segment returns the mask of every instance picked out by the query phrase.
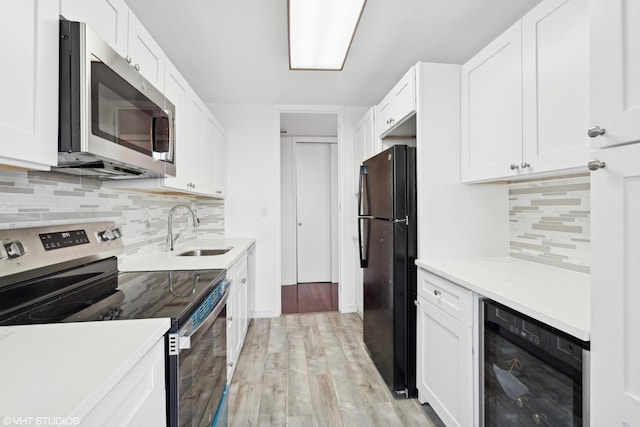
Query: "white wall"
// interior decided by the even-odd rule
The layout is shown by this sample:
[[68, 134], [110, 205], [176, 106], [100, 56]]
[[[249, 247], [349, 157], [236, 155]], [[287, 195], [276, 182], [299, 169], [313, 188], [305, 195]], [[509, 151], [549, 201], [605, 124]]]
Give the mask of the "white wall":
[[418, 214], [419, 218], [418, 257], [507, 256], [509, 239], [508, 188], [507, 184], [483, 184], [469, 185], [460, 183], [460, 74], [458, 65], [419, 63], [417, 70], [417, 109], [420, 113], [417, 118], [418, 194]]
[[340, 271], [340, 312], [352, 312], [356, 311], [354, 282], [342, 278], [353, 278], [356, 261], [351, 235], [356, 232], [350, 225], [356, 212], [353, 190], [354, 165], [353, 146], [355, 123], [365, 113], [366, 108], [221, 104], [207, 104], [227, 131], [227, 197], [225, 201], [225, 227], [227, 236], [252, 236], [256, 238], [256, 284], [252, 316], [257, 317], [271, 317], [280, 315], [281, 309], [280, 297], [281, 259], [280, 236], [281, 230], [280, 201], [280, 113], [307, 111], [324, 113], [333, 111], [338, 113], [338, 133], [339, 145], [339, 183], [340, 188], [339, 209], [340, 222], [339, 237]]
[[276, 279], [280, 274], [279, 263], [276, 262], [276, 252], [279, 248], [280, 209], [279, 202], [280, 159], [279, 112], [274, 106], [260, 105], [208, 105], [227, 131], [227, 196], [225, 200], [225, 235], [241, 237], [251, 236], [256, 238], [256, 276], [254, 302], [254, 307], [250, 307], [253, 317], [271, 317], [280, 315], [280, 286]]
[[297, 283], [296, 238], [296, 184], [294, 163], [295, 159], [294, 152], [295, 144], [292, 137], [281, 137], [281, 245], [281, 285], [291, 285]]

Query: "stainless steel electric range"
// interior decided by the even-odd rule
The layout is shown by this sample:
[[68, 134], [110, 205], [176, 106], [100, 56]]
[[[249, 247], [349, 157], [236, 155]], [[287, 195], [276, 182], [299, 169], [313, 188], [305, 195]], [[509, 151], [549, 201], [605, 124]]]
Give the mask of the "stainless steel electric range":
[[229, 292], [224, 270], [119, 272], [117, 266], [117, 256], [123, 250], [122, 231], [112, 221], [7, 230], [0, 230], [0, 326], [83, 321], [108, 321], [124, 319], [171, 318], [171, 328], [165, 337], [166, 358], [167, 426], [224, 426], [227, 420], [226, 383], [226, 303]]

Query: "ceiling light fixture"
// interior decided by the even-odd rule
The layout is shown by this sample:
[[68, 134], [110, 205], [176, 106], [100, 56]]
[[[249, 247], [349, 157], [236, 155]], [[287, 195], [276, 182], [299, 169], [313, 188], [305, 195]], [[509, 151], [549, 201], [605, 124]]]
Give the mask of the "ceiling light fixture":
[[340, 71], [343, 67], [358, 24], [367, 0], [288, 0], [289, 52], [289, 66], [291, 70], [329, 70]]

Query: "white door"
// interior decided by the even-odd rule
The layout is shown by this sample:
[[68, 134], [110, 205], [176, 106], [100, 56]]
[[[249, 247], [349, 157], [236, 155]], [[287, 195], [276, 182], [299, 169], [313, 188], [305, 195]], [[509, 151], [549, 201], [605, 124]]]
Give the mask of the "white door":
[[590, 51], [590, 95], [591, 125], [605, 129], [605, 134], [593, 137], [593, 147], [597, 148], [634, 141], [640, 141], [640, 65], [640, 3], [636, 0], [590, 0], [589, 4], [591, 20], [590, 25]]
[[461, 156], [462, 160], [461, 169], [462, 182], [467, 182], [518, 175], [522, 155], [522, 105], [521, 44], [521, 22], [519, 21], [492, 42], [465, 64], [461, 67], [461, 100], [462, 104], [461, 117], [462, 135]]
[[58, 41], [59, 27], [57, 2], [41, 0], [2, 2], [4, 16], [11, 17], [5, 21], [0, 29], [0, 36], [4, 42], [0, 50], [4, 63], [0, 70], [0, 140], [0, 164], [46, 170], [57, 162], [58, 96]]
[[444, 423], [448, 426], [470, 426], [472, 422], [472, 377], [471, 373], [472, 341], [472, 327], [464, 324], [420, 296], [417, 301], [417, 336], [416, 340], [417, 350], [416, 384], [418, 389], [420, 402], [428, 402]]
[[522, 18], [523, 94], [523, 161], [530, 165], [525, 172], [538, 172], [583, 166], [588, 162], [590, 147], [585, 130], [588, 126], [589, 118], [588, 80], [589, 48], [589, 4], [583, 0], [546, 0]]
[[318, 143], [296, 143], [296, 172], [297, 198], [296, 202], [297, 218], [297, 257], [298, 283], [315, 282], [331, 282], [331, 157], [330, 144]]
[[623, 147], [592, 151], [592, 156], [607, 165], [591, 174], [592, 219], [591, 320], [591, 426], [640, 427], [640, 302], [640, 220], [640, 166], [637, 160], [640, 156], [640, 144], [631, 144]]

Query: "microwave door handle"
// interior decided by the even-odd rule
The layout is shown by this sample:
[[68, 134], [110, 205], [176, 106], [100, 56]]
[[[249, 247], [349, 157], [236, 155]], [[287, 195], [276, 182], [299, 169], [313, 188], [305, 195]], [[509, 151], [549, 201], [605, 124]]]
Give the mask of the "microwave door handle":
[[[173, 146], [172, 117], [172, 113], [168, 110], [163, 110], [167, 115], [166, 117], [160, 116], [153, 116], [151, 123], [151, 133], [150, 131], [153, 157], [160, 160], [167, 161], [172, 161]], [[158, 148], [156, 144], [157, 139], [156, 128], [156, 124], [158, 119], [168, 119], [169, 127], [169, 144], [166, 151], [158, 151]]]
[[170, 110], [164, 110], [167, 116], [169, 123], [169, 149], [166, 160], [173, 163], [174, 146], [175, 130], [175, 124], [173, 114]]

